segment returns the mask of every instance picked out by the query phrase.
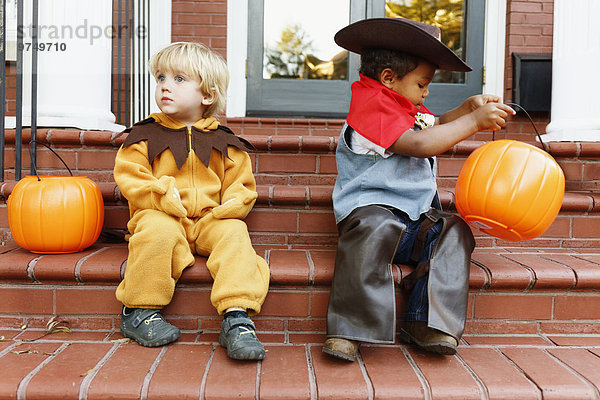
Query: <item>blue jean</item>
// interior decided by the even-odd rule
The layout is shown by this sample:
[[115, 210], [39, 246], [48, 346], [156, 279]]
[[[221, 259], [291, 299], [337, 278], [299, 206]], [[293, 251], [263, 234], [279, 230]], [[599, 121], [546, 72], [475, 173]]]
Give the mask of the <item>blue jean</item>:
[[[428, 321], [428, 275], [425, 275], [418, 279], [410, 295], [404, 317], [405, 321]], [[399, 212], [394, 214], [397, 219], [405, 224], [407, 228], [402, 237], [395, 256], [393, 262], [399, 264], [409, 264], [415, 241], [420, 226], [427, 217], [422, 215], [418, 221], [413, 221], [404, 213]], [[439, 220], [428, 232], [423, 252], [419, 256], [418, 264], [430, 259], [442, 229], [443, 221]]]

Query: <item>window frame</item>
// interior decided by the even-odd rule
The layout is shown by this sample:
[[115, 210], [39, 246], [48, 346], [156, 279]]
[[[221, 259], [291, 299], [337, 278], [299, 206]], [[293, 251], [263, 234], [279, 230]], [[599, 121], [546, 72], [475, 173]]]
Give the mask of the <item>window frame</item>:
[[[349, 96], [351, 83], [358, 79], [359, 56], [349, 52], [348, 65], [348, 79], [344, 80], [275, 79], [263, 79], [263, 68], [264, 40], [263, 32], [264, 20], [264, 0], [253, 0], [248, 10], [248, 21], [252, 21], [248, 26], [247, 98], [246, 107], [246, 116], [281, 116], [326, 117], [345, 117], [349, 107]], [[364, 1], [350, 0], [350, 13], [348, 23], [361, 18], [366, 13]]]
[[[231, 118], [244, 117], [248, 116], [246, 109], [247, 87], [247, 54], [249, 37], [248, 32], [248, 15], [249, 3], [245, 0], [227, 0], [227, 59], [231, 77], [228, 95], [227, 117]], [[484, 93], [496, 94], [502, 97], [504, 90], [505, 39], [506, 35], [505, 27], [506, 19], [507, 0], [485, 0], [484, 47], [484, 67], [482, 73], [486, 75], [480, 87]], [[366, 17], [374, 17], [374, 5], [371, 1], [366, 8]], [[282, 115], [293, 117], [294, 115], [286, 113]]]

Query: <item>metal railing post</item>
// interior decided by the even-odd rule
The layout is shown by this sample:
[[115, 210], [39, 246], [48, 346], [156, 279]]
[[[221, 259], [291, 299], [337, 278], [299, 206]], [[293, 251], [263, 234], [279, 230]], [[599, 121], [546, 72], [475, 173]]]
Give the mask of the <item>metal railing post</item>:
[[33, 142], [33, 146], [29, 146], [30, 160], [30, 171], [31, 175], [36, 174], [37, 152], [37, 147], [36, 143], [37, 137], [37, 78], [38, 56], [38, 0], [32, 0], [32, 63], [31, 86], [31, 117], [30, 121], [31, 129], [31, 136], [30, 140]]
[[7, 33], [6, 24], [6, 0], [1, 0], [0, 4], [2, 16], [0, 21], [2, 25], [0, 35], [1, 35], [0, 44], [0, 103], [2, 108], [0, 112], [0, 166], [1, 170], [0, 175], [0, 182], [4, 182], [5, 176], [4, 172], [5, 162], [5, 121], [6, 99], [5, 95], [6, 81], [6, 31]]
[[24, 48], [23, 41], [23, 10], [24, 6], [22, 1], [17, 1], [17, 49], [16, 72], [16, 109], [15, 148], [15, 181], [21, 180], [21, 170], [22, 162], [21, 158], [22, 150], [22, 114], [23, 92], [23, 52]]

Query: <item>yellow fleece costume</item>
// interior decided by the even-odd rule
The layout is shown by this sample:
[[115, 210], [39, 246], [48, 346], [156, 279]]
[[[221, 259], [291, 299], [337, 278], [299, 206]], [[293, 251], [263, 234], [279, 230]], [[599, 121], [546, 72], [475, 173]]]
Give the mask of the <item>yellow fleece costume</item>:
[[[214, 280], [210, 299], [219, 314], [232, 307], [246, 308], [250, 314], [258, 313], [267, 294], [269, 283], [269, 270], [266, 261], [257, 255], [251, 244], [246, 224], [242, 220], [251, 210], [257, 197], [256, 188], [249, 155], [232, 144], [219, 151], [215, 148], [197, 145], [210, 135], [223, 135], [225, 141], [237, 140], [235, 136], [226, 133], [215, 118], [200, 119], [190, 129], [160, 112], [133, 126], [130, 136], [135, 132], [138, 138], [149, 138], [131, 143], [126, 142], [117, 152], [113, 176], [121, 192], [129, 202], [130, 214], [129, 229], [129, 253], [125, 275], [116, 292], [117, 299], [130, 308], [162, 308], [171, 302], [176, 282], [184, 269], [194, 264], [194, 253], [208, 257], [207, 266]], [[172, 138], [179, 144], [183, 143], [187, 153], [181, 158], [182, 146], [175, 148]], [[154, 129], [154, 136], [143, 133]], [[157, 128], [163, 137], [156, 136]]]

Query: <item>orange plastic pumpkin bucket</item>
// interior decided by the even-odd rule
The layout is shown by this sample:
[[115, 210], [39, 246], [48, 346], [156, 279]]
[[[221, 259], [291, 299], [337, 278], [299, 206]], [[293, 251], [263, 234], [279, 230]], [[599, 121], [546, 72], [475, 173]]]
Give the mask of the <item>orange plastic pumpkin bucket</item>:
[[561, 168], [549, 154], [538, 148], [528, 144], [512, 140], [501, 140], [483, 144], [469, 156], [462, 168], [457, 181], [455, 195], [456, 208], [462, 217], [469, 223], [486, 233], [499, 238], [514, 241], [533, 239], [543, 234], [552, 223], [560, 210], [564, 194], [565, 180]]
[[[561, 207], [564, 195], [565, 179], [562, 170], [550, 154], [532, 145], [512, 140], [498, 140], [481, 146], [468, 157], [462, 168], [457, 181], [455, 195], [456, 208], [465, 220], [485, 233], [505, 240], [516, 241], [532, 239], [544, 233], [555, 219]], [[531, 117], [523, 107], [514, 103], [506, 103], [522, 110], [530, 121], [542, 146], [542, 139]]]
[[104, 218], [104, 205], [100, 190], [96, 183], [84, 176], [41, 176], [37, 175], [24, 177], [14, 187], [7, 201], [8, 221], [12, 236], [18, 245], [34, 253], [71, 253], [83, 250], [93, 244], [98, 238], [102, 229]]

